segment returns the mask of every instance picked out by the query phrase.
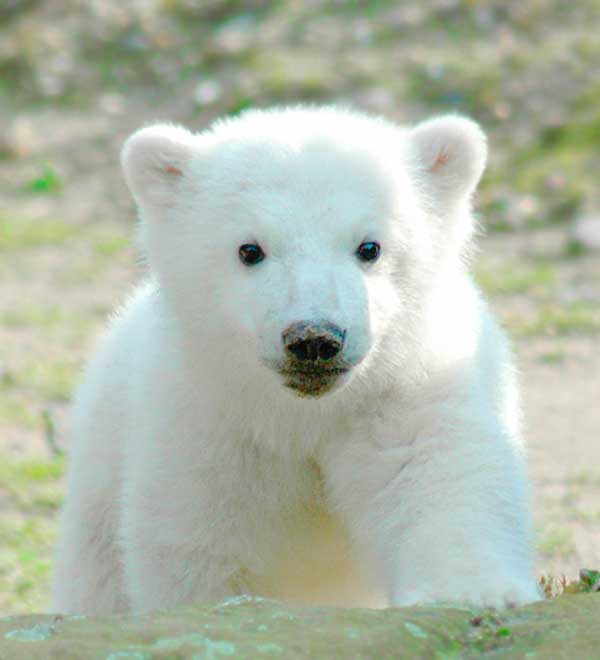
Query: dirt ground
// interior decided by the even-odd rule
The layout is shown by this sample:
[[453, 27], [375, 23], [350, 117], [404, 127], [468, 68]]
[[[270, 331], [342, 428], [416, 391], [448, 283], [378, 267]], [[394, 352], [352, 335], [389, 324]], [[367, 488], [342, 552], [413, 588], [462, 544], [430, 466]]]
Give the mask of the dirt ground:
[[[240, 61], [249, 19], [244, 13], [233, 27], [221, 27], [210, 47], [222, 50], [216, 61], [220, 72], [178, 83], [177, 93], [156, 94], [151, 85], [115, 90], [110, 84], [92, 90], [93, 76], [66, 82], [90, 95], [83, 107], [80, 97], [32, 101], [36, 94], [0, 90], [0, 453], [48, 456], [49, 419], [59, 445], [68, 450], [68, 402], [83, 362], [113, 310], [144, 272], [132, 244], [136, 214], [120, 174], [118, 155], [121, 142], [134, 128], [157, 119], [180, 121], [199, 129], [218, 113], [252, 104], [252, 87], [232, 74], [231, 61], [245, 71], [264, 65], [257, 45], [250, 63]], [[540, 571], [575, 577], [580, 567], [600, 568], [600, 253], [572, 243], [573, 223], [564, 221], [522, 222], [537, 202], [550, 215], [576, 192], [582, 195], [575, 175], [572, 189], [560, 177], [571, 181], [568, 168], [545, 180], [553, 206], [546, 207], [543, 192], [528, 196], [526, 183], [513, 199], [509, 184], [514, 176], [507, 153], [532, 130], [522, 118], [514, 131], [501, 126], [506, 108], [495, 96], [488, 101], [488, 78], [477, 78], [483, 94], [465, 97], [473, 107], [457, 105], [456, 110], [475, 113], [485, 124], [490, 116], [492, 169], [477, 200], [483, 226], [490, 230], [481, 239], [473, 270], [513, 340], [521, 377]], [[261, 102], [305, 99], [307, 84], [318, 100], [343, 99], [401, 121], [446, 109], [427, 96], [429, 85], [440, 84], [437, 70], [427, 68], [430, 79], [399, 108], [382, 83], [374, 85], [370, 50], [354, 60], [355, 72], [338, 86], [333, 80], [297, 79], [279, 71], [289, 87], [270, 87]], [[565, 115], [557, 99], [575, 98], [574, 78], [537, 92], [541, 106], [536, 119]], [[362, 44], [378, 21], [375, 16], [351, 24], [352, 39]], [[438, 24], [408, 10], [397, 20], [411, 21], [437, 44], [429, 32]], [[497, 191], [503, 191], [505, 208], [518, 207], [517, 220], [507, 210], [500, 228], [494, 215]], [[316, 66], [305, 57], [319, 40], [317, 30], [300, 50], [302, 66]], [[265, 39], [277, 40], [278, 22], [263, 20]], [[511, 81], [504, 90], [516, 105], [523, 92]], [[229, 86], [234, 79], [246, 90], [242, 99], [232, 98]], [[77, 60], [63, 63], [63, 72], [69, 63], [77, 73], [84, 68]], [[61, 3], [41, 3], [50, 14]], [[563, 167], [563, 151], [551, 153]], [[139, 71], [139, 60], [122, 64]], [[266, 85], [259, 72], [252, 81]], [[328, 16], [325, 26], [340, 18]], [[4, 61], [0, 48], [0, 74]]]
[[[523, 406], [530, 472], [533, 488], [533, 504], [539, 550], [538, 565], [540, 571], [576, 577], [579, 568], [600, 565], [600, 345], [598, 335], [557, 334], [535, 335], [512, 338], [521, 377]], [[562, 242], [564, 230], [555, 229], [514, 236], [498, 235], [483, 240], [481, 260], [500, 258], [515, 251], [523, 263], [540, 254], [553, 265], [564, 286], [553, 294], [560, 300], [573, 285], [593, 288], [595, 296], [600, 296], [600, 271], [598, 255], [589, 256], [586, 263], [573, 264], [557, 257], [551, 246]], [[518, 295], [492, 297], [492, 305], [509, 330], [513, 327], [515, 317], [524, 316], [539, 303], [533, 290]]]

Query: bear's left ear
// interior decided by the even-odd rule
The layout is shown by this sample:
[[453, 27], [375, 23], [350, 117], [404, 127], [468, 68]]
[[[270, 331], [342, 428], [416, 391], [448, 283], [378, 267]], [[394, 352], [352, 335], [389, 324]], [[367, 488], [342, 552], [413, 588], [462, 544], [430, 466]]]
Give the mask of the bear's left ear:
[[467, 199], [475, 189], [484, 170], [487, 154], [486, 138], [479, 126], [473, 121], [465, 117], [453, 115], [447, 115], [428, 120], [419, 124], [410, 132], [409, 137], [414, 147], [414, 154], [418, 162], [421, 178], [434, 206], [448, 207]]
[[161, 124], [140, 129], [128, 138], [123, 147], [121, 154], [121, 163], [127, 183], [134, 198], [141, 208], [160, 207], [168, 207], [173, 202], [178, 186], [187, 174], [187, 167], [194, 154], [194, 148], [198, 137], [182, 127], [165, 124]]

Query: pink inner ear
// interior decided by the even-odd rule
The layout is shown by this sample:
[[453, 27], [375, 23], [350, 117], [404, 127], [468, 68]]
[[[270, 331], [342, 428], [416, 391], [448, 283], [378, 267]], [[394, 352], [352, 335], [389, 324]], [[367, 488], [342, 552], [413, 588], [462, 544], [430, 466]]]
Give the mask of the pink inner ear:
[[173, 174], [178, 176], [182, 176], [182, 172], [179, 168], [172, 166], [168, 165], [163, 168], [164, 172], [169, 174]]
[[435, 172], [442, 168], [447, 162], [449, 158], [449, 154], [442, 149], [438, 154], [434, 162], [430, 168], [429, 172]]

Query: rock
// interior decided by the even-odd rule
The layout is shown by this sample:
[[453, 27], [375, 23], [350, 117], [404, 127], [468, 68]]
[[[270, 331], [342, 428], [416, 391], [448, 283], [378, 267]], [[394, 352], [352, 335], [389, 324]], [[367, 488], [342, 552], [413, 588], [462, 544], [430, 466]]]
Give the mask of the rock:
[[193, 659], [198, 660], [280, 658], [342, 659], [427, 658], [524, 658], [596, 658], [600, 647], [600, 593], [584, 593], [564, 596], [525, 607], [497, 612], [476, 609], [433, 606], [381, 610], [291, 607], [280, 602], [245, 596], [230, 599], [217, 604], [202, 604], [142, 615], [118, 615], [100, 618], [35, 614], [0, 618], [0, 660], [59, 658], [63, 660], [108, 660]]

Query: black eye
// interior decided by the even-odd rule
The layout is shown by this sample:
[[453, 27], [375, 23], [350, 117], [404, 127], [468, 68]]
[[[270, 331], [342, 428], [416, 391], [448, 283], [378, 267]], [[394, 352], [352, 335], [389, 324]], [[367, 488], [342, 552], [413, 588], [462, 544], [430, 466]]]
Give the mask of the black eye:
[[380, 245], [375, 242], [365, 242], [360, 244], [356, 251], [356, 255], [363, 261], [367, 262], [371, 262], [375, 261], [379, 257], [380, 251]]
[[240, 246], [238, 253], [241, 261], [246, 265], [251, 266], [257, 264], [265, 258], [265, 255], [260, 246], [256, 244], [244, 244]]

